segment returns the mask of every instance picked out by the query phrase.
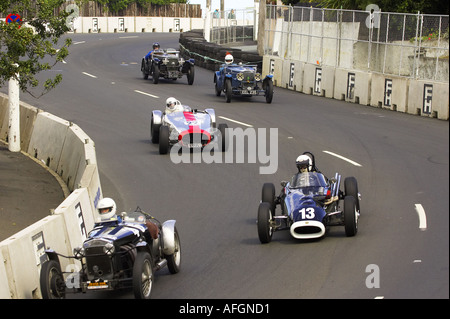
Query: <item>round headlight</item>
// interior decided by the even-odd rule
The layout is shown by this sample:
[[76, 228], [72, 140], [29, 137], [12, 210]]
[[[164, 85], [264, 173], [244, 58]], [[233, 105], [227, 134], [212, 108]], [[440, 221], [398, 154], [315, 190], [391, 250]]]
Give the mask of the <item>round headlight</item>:
[[73, 250], [74, 257], [77, 259], [80, 259], [84, 257], [85, 255], [85, 251], [83, 247], [75, 247]]
[[255, 79], [256, 81], [260, 81], [261, 79], [261, 74], [259, 73], [255, 73]]
[[239, 73], [236, 75], [236, 79], [240, 81], [241, 81], [245, 78], [244, 77], [243, 73]]
[[111, 243], [106, 243], [103, 248], [104, 253], [108, 255], [110, 255], [114, 253], [115, 249], [114, 245]]

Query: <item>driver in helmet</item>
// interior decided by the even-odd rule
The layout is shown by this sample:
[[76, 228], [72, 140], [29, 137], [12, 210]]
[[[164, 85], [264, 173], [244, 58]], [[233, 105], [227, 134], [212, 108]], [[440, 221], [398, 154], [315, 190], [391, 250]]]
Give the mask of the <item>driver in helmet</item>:
[[[97, 210], [100, 216], [100, 222], [102, 223], [114, 221], [121, 223], [123, 219], [118, 215], [116, 215], [117, 207], [115, 202], [113, 199], [105, 197], [99, 201], [97, 206]], [[146, 220], [145, 223], [149, 231], [152, 238], [157, 240], [159, 233], [159, 229], [157, 225], [150, 220]]]
[[173, 97], [169, 97], [166, 101], [166, 106], [165, 113], [168, 114], [176, 112], [183, 112], [184, 110], [184, 109], [179, 100], [178, 100]]
[[159, 50], [160, 48], [160, 44], [158, 43], [153, 43], [152, 48], [152, 50], [148, 52], [146, 56], [145, 55], [145, 59], [147, 62], [149, 58], [150, 59], [152, 54], [155, 50]]
[[234, 60], [233, 56], [229, 53], [227, 52], [226, 56], [225, 57], [225, 63], [228, 65], [232, 64], [234, 61]]
[[121, 221], [121, 217], [116, 215], [117, 207], [115, 202], [112, 198], [105, 197], [98, 202], [97, 209], [101, 222], [116, 221], [117, 219], [120, 223]]
[[298, 169], [298, 172], [301, 173], [309, 172], [313, 171], [312, 162], [311, 158], [308, 156], [304, 154], [301, 155], [296, 158], [296, 165]]

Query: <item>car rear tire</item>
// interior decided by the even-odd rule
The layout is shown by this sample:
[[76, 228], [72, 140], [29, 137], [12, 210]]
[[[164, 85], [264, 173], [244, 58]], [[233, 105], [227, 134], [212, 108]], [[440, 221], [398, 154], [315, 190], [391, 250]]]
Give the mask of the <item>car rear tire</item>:
[[169, 127], [165, 125], [161, 125], [161, 126], [159, 129], [159, 153], [162, 154], [167, 154], [169, 149]]
[[153, 267], [151, 257], [148, 252], [138, 252], [133, 267], [133, 276], [132, 281], [133, 291], [136, 299], [150, 299], [153, 283], [154, 278], [153, 271]]
[[266, 202], [269, 203], [271, 211], [274, 216], [275, 213], [275, 207], [276, 209], [275, 202], [275, 187], [273, 183], [264, 183], [262, 190], [262, 202]]
[[159, 80], [160, 70], [158, 65], [156, 64], [154, 64], [153, 67], [153, 75], [152, 73], [153, 82], [154, 84], [158, 84]]
[[159, 141], [159, 131], [161, 124], [154, 124], [154, 119], [152, 114], [150, 129], [151, 139], [151, 140], [153, 144], [157, 144]]
[[187, 71], [187, 73], [188, 85], [192, 85], [194, 83], [195, 71], [194, 66], [190, 66]]
[[43, 263], [41, 268], [40, 277], [40, 285], [42, 297], [44, 299], [65, 299], [65, 282], [61, 270], [59, 262], [55, 260], [50, 260]]
[[265, 94], [266, 102], [270, 104], [272, 102], [274, 90], [273, 85], [272, 79], [268, 80], [266, 85]]
[[356, 208], [356, 201], [354, 197], [352, 196], [346, 196], [344, 199], [344, 220], [345, 232], [347, 237], [351, 237], [356, 235], [358, 228], [358, 218]]
[[356, 208], [359, 213], [360, 209], [360, 206], [358, 192], [358, 188], [357, 181], [355, 177], [347, 177], [346, 179], [345, 177], [344, 184], [345, 196], [353, 196], [356, 202]]
[[145, 80], [149, 79], [148, 78], [148, 73], [146, 71], [146, 66], [145, 59], [142, 59], [141, 68], [142, 73], [144, 81]]
[[172, 274], [176, 274], [180, 271], [181, 259], [181, 248], [179, 236], [177, 229], [175, 227], [174, 237], [175, 235], [175, 250], [173, 254], [171, 255], [166, 255], [165, 257], [167, 261], [167, 265], [170, 273]]
[[259, 206], [258, 211], [258, 217], [257, 221], [258, 235], [259, 239], [262, 244], [268, 243], [271, 241], [273, 233], [273, 229], [271, 226], [272, 218], [272, 214], [270, 208], [270, 204], [266, 202], [262, 202]]
[[219, 89], [217, 79], [215, 79], [215, 92], [216, 96], [220, 96], [221, 94], [221, 89]]
[[226, 102], [229, 103], [231, 102], [232, 93], [232, 89], [231, 80], [225, 80], [225, 94]]

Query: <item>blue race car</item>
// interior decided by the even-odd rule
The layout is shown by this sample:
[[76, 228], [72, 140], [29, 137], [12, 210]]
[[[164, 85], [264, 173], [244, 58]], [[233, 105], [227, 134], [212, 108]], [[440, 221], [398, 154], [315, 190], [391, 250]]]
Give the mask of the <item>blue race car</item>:
[[[88, 291], [100, 291], [132, 288], [136, 299], [149, 299], [154, 281], [154, 272], [167, 266], [171, 274], [179, 273], [181, 260], [180, 239], [175, 224], [175, 220], [167, 220], [162, 224], [153, 217], [143, 211], [138, 207], [134, 212], [122, 213], [121, 217], [108, 221], [97, 223], [81, 246], [73, 249], [73, 256], [64, 256], [50, 249], [45, 251], [47, 260], [42, 264], [40, 276], [40, 286], [43, 299], [64, 299], [67, 293], [84, 293]], [[79, 272], [63, 272], [59, 257], [77, 259], [81, 264]]]
[[[347, 177], [344, 181], [344, 193], [340, 189], [341, 176], [337, 173], [333, 179], [329, 180], [320, 172], [313, 170], [313, 171], [295, 174], [290, 182], [281, 182], [283, 188], [279, 196], [275, 196], [275, 186], [271, 183], [264, 183], [262, 191], [262, 199], [258, 209], [257, 225], [259, 238], [261, 243], [269, 243], [275, 231], [290, 229], [291, 236], [297, 239], [312, 239], [324, 237], [328, 226], [344, 226], [346, 236], [350, 237], [356, 235], [358, 228], [358, 220], [360, 213], [360, 195], [358, 191], [357, 182], [354, 177]], [[281, 214], [276, 214], [276, 205], [281, 205]], [[342, 199], [344, 203], [343, 210], [339, 210], [339, 203]], [[312, 157], [313, 168], [315, 166], [313, 154], [309, 153]]]
[[223, 64], [218, 71], [215, 72], [214, 77], [215, 88], [216, 96], [220, 96], [222, 92], [224, 92], [227, 103], [230, 103], [232, 96], [265, 96], [267, 104], [272, 102], [274, 90], [273, 87], [272, 75], [267, 75], [266, 77], [262, 78], [261, 74], [257, 72], [257, 65]]

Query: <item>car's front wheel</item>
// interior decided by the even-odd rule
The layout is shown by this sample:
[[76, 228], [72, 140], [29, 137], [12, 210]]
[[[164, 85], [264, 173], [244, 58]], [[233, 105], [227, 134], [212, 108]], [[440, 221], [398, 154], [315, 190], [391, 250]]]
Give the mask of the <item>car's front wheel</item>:
[[257, 222], [258, 234], [260, 242], [264, 244], [264, 243], [268, 243], [271, 241], [273, 233], [273, 229], [271, 226], [272, 218], [272, 214], [271, 212], [269, 203], [265, 202], [261, 202], [259, 206], [258, 211], [258, 217]]
[[136, 299], [149, 299], [151, 294], [154, 279], [152, 261], [149, 252], [138, 252], [133, 267], [133, 276], [132, 280], [133, 284], [133, 291]]
[[346, 196], [344, 199], [344, 220], [345, 232], [347, 237], [351, 237], [356, 235], [358, 228], [358, 213], [356, 209], [356, 201], [354, 197], [352, 196]]
[[143, 79], [147, 80], [148, 78], [148, 72], [146, 70], [146, 64], [145, 59], [142, 59], [141, 65], [141, 69], [143, 77]]
[[171, 274], [175, 274], [179, 272], [180, 271], [181, 259], [181, 246], [178, 232], [176, 228], [175, 229], [174, 233], [175, 239], [174, 237], [175, 246], [174, 254], [166, 256], [165, 257], [167, 261], [167, 264], [169, 271]]
[[273, 183], [264, 183], [262, 190], [262, 202], [266, 202], [269, 203], [272, 214], [275, 214], [275, 185], [274, 187]]
[[41, 268], [40, 277], [40, 285], [42, 297], [44, 299], [61, 299], [65, 298], [65, 284], [63, 276], [61, 271], [60, 264], [54, 260], [50, 260], [43, 263]]
[[165, 125], [161, 125], [159, 129], [159, 153], [162, 154], [167, 154], [169, 150], [169, 127]]
[[266, 102], [270, 104], [272, 102], [274, 90], [273, 85], [272, 79], [268, 80], [266, 85], [265, 94]]
[[160, 70], [159, 65], [155, 64], [153, 66], [153, 74], [152, 72], [153, 83], [156, 84], [159, 82]]
[[225, 80], [225, 94], [226, 102], [229, 103], [231, 102], [232, 93], [232, 89], [231, 80]]
[[195, 71], [194, 66], [190, 66], [188, 69], [187, 74], [188, 85], [192, 85], [194, 83]]

